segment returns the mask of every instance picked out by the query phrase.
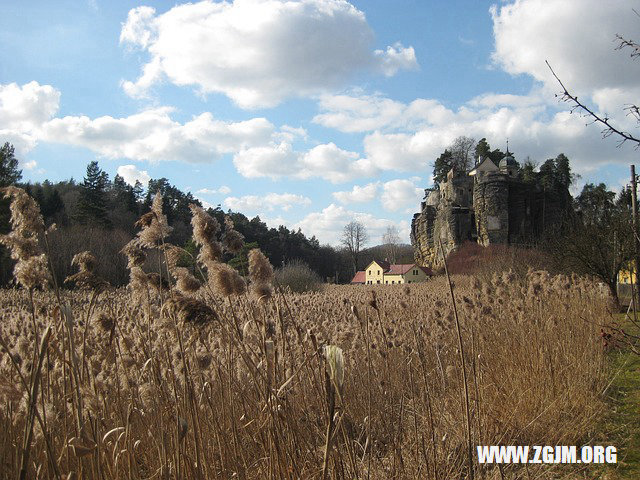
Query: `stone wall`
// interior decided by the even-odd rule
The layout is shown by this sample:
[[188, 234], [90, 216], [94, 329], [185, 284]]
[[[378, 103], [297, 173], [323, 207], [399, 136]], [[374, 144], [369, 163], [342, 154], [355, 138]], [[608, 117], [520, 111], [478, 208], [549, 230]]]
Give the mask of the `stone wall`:
[[505, 176], [501, 174], [497, 173], [487, 176], [475, 182], [474, 189], [474, 209], [478, 243], [484, 246], [496, 243], [501, 244], [508, 243], [509, 227], [509, 186]]

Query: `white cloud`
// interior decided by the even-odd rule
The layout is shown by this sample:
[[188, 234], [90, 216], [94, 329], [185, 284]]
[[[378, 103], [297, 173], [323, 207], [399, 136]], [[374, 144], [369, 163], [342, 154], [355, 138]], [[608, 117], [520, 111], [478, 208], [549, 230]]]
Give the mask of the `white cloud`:
[[334, 245], [339, 245], [342, 232], [345, 225], [351, 221], [355, 220], [361, 222], [365, 227], [370, 240], [369, 246], [377, 245], [377, 240], [382, 236], [388, 226], [395, 226], [399, 230], [402, 241], [408, 243], [410, 226], [408, 221], [396, 221], [383, 218], [379, 218], [371, 214], [352, 211], [332, 203], [321, 211], [312, 213], [293, 225], [295, 229], [299, 228], [308, 236], [315, 235], [321, 243], [328, 243]]
[[226, 153], [232, 153], [244, 148], [267, 142], [275, 130], [274, 126], [264, 118], [254, 118], [243, 122], [229, 123], [214, 119], [210, 113], [203, 113], [183, 124], [170, 119], [171, 108], [161, 107], [122, 118], [116, 118], [105, 116], [94, 119], [84, 116], [70, 116], [53, 119], [42, 126], [42, 138], [47, 141], [82, 146], [109, 158], [126, 158], [134, 160], [155, 162], [169, 160], [176, 160], [186, 162], [211, 162]]
[[412, 179], [398, 179], [387, 182], [383, 185], [383, 193], [381, 197], [381, 202], [385, 210], [390, 211], [395, 211], [412, 212], [418, 210], [419, 205], [424, 195], [424, 188], [417, 187]]
[[200, 189], [195, 193], [206, 194], [221, 194], [226, 195], [230, 193], [232, 189], [225, 185], [223, 185], [216, 189], [212, 189], [204, 188]]
[[271, 146], [250, 148], [235, 154], [233, 161], [239, 173], [248, 178], [268, 177], [275, 179], [286, 176], [294, 178], [307, 179], [317, 177], [336, 183], [344, 182], [356, 178], [374, 175], [377, 171], [367, 159], [361, 158], [356, 152], [352, 152], [341, 149], [333, 143], [319, 145], [305, 152], [294, 151], [292, 145], [286, 142], [269, 145]]
[[337, 191], [332, 194], [334, 198], [342, 204], [363, 203], [367, 203], [376, 199], [378, 195], [380, 185], [380, 181], [362, 186], [354, 185], [351, 191]]
[[15, 83], [0, 85], [0, 127], [10, 126], [15, 129], [24, 132], [30, 132], [49, 119], [57, 112], [59, 106], [60, 92], [49, 85], [41, 85], [37, 82], [33, 81], [20, 86]]
[[584, 126], [588, 121], [579, 115], [563, 110], [564, 105], [557, 106], [556, 97], [535, 86], [528, 95], [486, 93], [472, 99], [456, 110], [449, 109], [434, 99], [418, 99], [406, 104], [375, 95], [358, 94], [322, 97], [320, 105], [326, 112], [315, 117], [316, 122], [345, 131], [368, 131], [363, 140], [364, 154], [369, 172], [392, 171], [416, 172], [429, 171], [434, 161], [456, 137], [464, 135], [478, 139], [486, 137], [492, 147], [505, 149], [507, 138], [516, 156], [528, 156], [541, 161], [563, 152], [569, 156], [575, 169], [585, 171], [606, 163], [627, 163], [635, 160], [633, 149], [615, 149], [615, 139], [602, 140], [599, 127], [594, 125]]
[[138, 169], [137, 166], [129, 164], [130, 165], [122, 165], [117, 168], [117, 174], [121, 176], [127, 184], [134, 186], [137, 180], [146, 188], [151, 178], [147, 171]]
[[410, 103], [406, 104], [386, 98], [379, 94], [369, 95], [356, 93], [349, 95], [324, 95], [320, 97], [319, 106], [323, 112], [313, 117], [313, 122], [330, 128], [334, 128], [344, 132], [365, 132], [383, 129], [397, 128], [414, 129], [421, 125], [446, 122], [452, 119], [453, 113], [436, 100], [417, 99]]
[[[616, 34], [635, 39], [639, 20], [633, 11], [634, 3], [626, 0], [583, 0], [579, 2], [568, 2], [564, 0], [519, 0], [499, 8], [494, 5], [491, 9], [494, 26], [495, 48], [493, 55], [494, 63], [513, 75], [529, 74], [553, 92], [560, 93], [560, 87], [545, 63], [547, 59], [551, 65], [570, 91], [582, 98], [588, 95], [593, 99], [607, 97], [606, 90], [615, 89], [625, 92], [626, 102], [634, 101], [640, 95], [640, 87], [637, 82], [638, 66], [629, 56], [630, 51], [616, 51]], [[598, 101], [599, 109], [611, 109], [608, 113], [612, 115], [622, 109], [625, 102], [618, 102], [614, 105]]]
[[24, 162], [22, 165], [24, 169], [29, 170], [35, 170], [37, 167], [37, 163], [35, 160], [31, 160], [31, 161]]
[[224, 205], [232, 210], [241, 212], [252, 211], [250, 212], [271, 211], [277, 208], [288, 212], [293, 206], [298, 205], [306, 206], [312, 204], [309, 198], [299, 195], [288, 193], [279, 194], [275, 193], [269, 193], [261, 196], [254, 195], [250, 195], [239, 197], [229, 197], [224, 200]]
[[17, 154], [22, 155], [34, 148], [37, 142], [37, 131], [42, 124], [50, 119], [58, 111], [60, 92], [49, 85], [41, 85], [37, 82], [33, 81], [20, 86], [15, 83], [0, 85], [0, 137], [3, 141], [13, 144]]
[[230, 2], [205, 1], [176, 6], [161, 15], [149, 7], [138, 7], [131, 10], [121, 32], [120, 42], [148, 51], [151, 57], [138, 81], [122, 83], [126, 92], [135, 96], [143, 95], [148, 88], [163, 77], [180, 86], [195, 86], [204, 93], [216, 92], [225, 94], [241, 107], [248, 108], [275, 106], [287, 97], [312, 95], [342, 86], [359, 71], [378, 71], [388, 76], [394, 75], [399, 69], [417, 69], [417, 62], [413, 48], [396, 44], [385, 49], [372, 51], [373, 34], [363, 13], [344, 0], [307, 0], [300, 2], [280, 0], [238, 0]]

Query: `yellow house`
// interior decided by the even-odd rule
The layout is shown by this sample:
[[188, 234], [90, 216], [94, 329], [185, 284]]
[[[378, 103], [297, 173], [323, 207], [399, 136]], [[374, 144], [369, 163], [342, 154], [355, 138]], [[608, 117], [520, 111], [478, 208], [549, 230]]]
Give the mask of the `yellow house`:
[[627, 284], [636, 283], [636, 276], [632, 264], [630, 264], [628, 269], [621, 269], [618, 274], [618, 284]]
[[365, 270], [366, 277], [366, 284], [380, 284], [384, 283], [384, 272], [390, 268], [390, 264], [385, 261], [379, 261], [373, 260], [368, 266]]
[[429, 278], [432, 274], [431, 270], [425, 267], [422, 267], [416, 264], [391, 264], [385, 261], [374, 260], [369, 264], [365, 270], [365, 284], [395, 284], [416, 283], [421, 282]]

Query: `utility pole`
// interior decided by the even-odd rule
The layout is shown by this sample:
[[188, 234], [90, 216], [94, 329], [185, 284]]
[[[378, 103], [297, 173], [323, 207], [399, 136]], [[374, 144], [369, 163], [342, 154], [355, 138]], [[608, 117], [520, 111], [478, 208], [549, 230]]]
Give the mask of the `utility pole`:
[[635, 295], [633, 300], [634, 304], [634, 315], [637, 309], [636, 301], [638, 294], [639, 276], [640, 254], [640, 245], [638, 233], [637, 204], [637, 179], [635, 171], [635, 165], [630, 165], [631, 174], [632, 196], [632, 217], [634, 252], [633, 271], [630, 279], [632, 284], [632, 293], [635, 288]]

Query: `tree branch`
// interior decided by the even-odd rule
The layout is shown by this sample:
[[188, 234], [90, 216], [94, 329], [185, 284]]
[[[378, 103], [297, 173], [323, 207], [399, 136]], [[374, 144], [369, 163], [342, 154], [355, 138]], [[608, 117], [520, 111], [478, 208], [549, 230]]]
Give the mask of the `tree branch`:
[[[636, 149], [640, 147], [640, 140], [629, 133], [618, 129], [611, 123], [609, 118], [600, 116], [583, 103], [579, 101], [577, 96], [571, 94], [556, 74], [547, 60], [544, 60], [553, 75], [563, 89], [563, 92], [560, 97], [561, 101], [572, 103], [571, 114], [577, 109], [584, 111], [586, 116], [591, 117], [594, 123], [601, 123], [605, 128], [601, 131], [604, 139], [614, 134], [621, 137], [618, 147], [627, 141], [634, 143]], [[629, 111], [627, 112], [637, 118], [640, 117], [639, 109], [634, 104], [624, 109]], [[638, 46], [633, 42], [628, 43], [638, 49]], [[635, 52], [631, 54], [634, 56]]]

